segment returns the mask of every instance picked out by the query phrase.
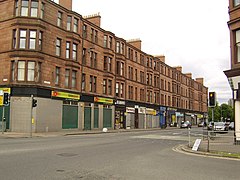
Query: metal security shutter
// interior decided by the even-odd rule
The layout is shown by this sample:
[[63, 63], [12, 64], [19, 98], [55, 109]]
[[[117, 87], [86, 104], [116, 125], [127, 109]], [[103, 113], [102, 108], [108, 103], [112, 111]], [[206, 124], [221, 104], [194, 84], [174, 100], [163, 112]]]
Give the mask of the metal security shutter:
[[78, 128], [78, 108], [77, 106], [63, 105], [63, 109], [62, 122], [62, 127], [63, 129]]
[[112, 127], [112, 109], [104, 108], [103, 111], [103, 127]]
[[144, 129], [144, 121], [145, 115], [143, 114], [139, 114], [139, 127], [140, 129]]
[[133, 113], [129, 113], [130, 117], [130, 123], [131, 129], [134, 129], [135, 127], [135, 114]]
[[152, 128], [152, 115], [147, 115], [147, 128]]
[[84, 110], [84, 130], [91, 130], [91, 107], [85, 107]]
[[94, 108], [94, 128], [98, 128], [99, 116], [99, 109], [98, 108]]

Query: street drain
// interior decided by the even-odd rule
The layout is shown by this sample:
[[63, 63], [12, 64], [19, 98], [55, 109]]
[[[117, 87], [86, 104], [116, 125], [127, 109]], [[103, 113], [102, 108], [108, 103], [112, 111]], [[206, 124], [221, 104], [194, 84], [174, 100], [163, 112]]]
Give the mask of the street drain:
[[70, 157], [77, 156], [79, 154], [69, 153], [61, 153], [56, 155], [64, 157]]
[[58, 172], [64, 172], [66, 170], [58, 169], [60, 170], [55, 170]]

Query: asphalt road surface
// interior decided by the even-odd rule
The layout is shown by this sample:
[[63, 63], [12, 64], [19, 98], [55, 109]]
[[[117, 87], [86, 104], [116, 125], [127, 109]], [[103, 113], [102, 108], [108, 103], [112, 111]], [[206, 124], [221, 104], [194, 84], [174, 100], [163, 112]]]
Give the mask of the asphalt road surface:
[[112, 133], [51, 137], [17, 138], [0, 139], [0, 180], [58, 180], [106, 180], [120, 180], [124, 179], [129, 180], [206, 180], [235, 180], [240, 179], [240, 161], [214, 158], [194, 156], [173, 151], [172, 148], [180, 144], [187, 144], [187, 129], [176, 129], [172, 130], [162, 130], [134, 132]]

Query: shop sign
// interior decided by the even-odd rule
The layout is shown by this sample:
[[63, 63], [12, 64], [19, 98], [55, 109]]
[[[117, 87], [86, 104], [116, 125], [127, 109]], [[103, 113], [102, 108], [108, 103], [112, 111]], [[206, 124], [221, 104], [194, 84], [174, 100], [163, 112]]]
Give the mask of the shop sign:
[[3, 95], [0, 95], [0, 106], [3, 106]]
[[168, 108], [168, 111], [177, 111], [177, 109], [173, 108]]
[[125, 101], [118, 100], [114, 103], [120, 105], [125, 105]]
[[179, 112], [176, 112], [176, 116], [179, 117], [183, 117], [185, 115]]
[[106, 98], [98, 97], [94, 97], [94, 102], [108, 104], [113, 104], [113, 99]]
[[160, 107], [160, 111], [166, 111], [166, 107]]
[[145, 114], [145, 109], [147, 108], [143, 107], [139, 107], [139, 113], [144, 114]]
[[11, 93], [11, 89], [9, 88], [0, 88], [0, 91], [4, 92], [2, 93], [6, 93], [10, 94]]
[[0, 88], [0, 106], [3, 106], [3, 99], [4, 93], [6, 93], [10, 94], [11, 92], [10, 88]]
[[152, 109], [146, 108], [146, 114], [155, 115], [156, 115], [156, 110]]
[[129, 113], [135, 113], [135, 108], [131, 107], [126, 107], [126, 112]]
[[80, 95], [71, 93], [62, 92], [56, 91], [52, 91], [52, 97], [64, 98], [65, 99], [80, 100]]

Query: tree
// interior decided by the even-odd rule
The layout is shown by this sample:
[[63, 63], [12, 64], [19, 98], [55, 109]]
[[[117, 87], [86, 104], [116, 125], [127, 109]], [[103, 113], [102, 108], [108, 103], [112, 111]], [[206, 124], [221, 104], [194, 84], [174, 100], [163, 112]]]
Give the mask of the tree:
[[[214, 108], [214, 121], [224, 121], [228, 120], [232, 121], [234, 120], [233, 117], [233, 108], [230, 106], [224, 103], [219, 106], [219, 103], [217, 102], [215, 107]], [[212, 108], [209, 107], [208, 109], [208, 113], [209, 121], [212, 121]]]

